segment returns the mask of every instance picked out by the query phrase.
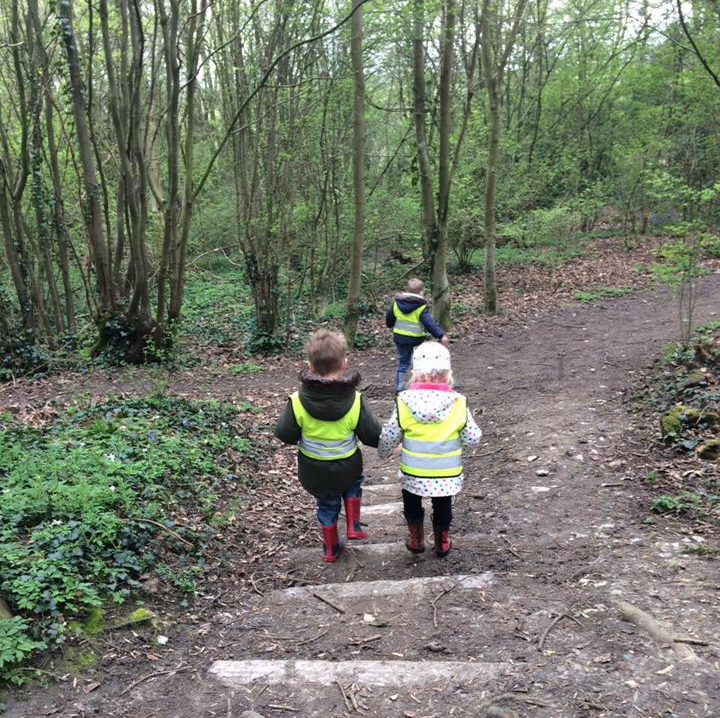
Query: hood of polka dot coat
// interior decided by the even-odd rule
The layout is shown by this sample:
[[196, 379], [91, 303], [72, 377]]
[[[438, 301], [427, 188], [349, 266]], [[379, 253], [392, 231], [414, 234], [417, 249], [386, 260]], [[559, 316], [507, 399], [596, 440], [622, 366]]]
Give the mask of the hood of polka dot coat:
[[423, 423], [437, 423], [447, 418], [458, 396], [457, 392], [429, 389], [413, 389], [400, 392], [397, 398], [408, 407], [416, 421]]

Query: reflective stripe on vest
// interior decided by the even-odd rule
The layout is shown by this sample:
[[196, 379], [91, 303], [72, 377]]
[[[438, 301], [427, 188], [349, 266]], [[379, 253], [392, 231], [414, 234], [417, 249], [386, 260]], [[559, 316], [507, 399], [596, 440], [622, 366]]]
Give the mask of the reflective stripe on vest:
[[425, 330], [420, 320], [420, 316], [427, 307], [426, 303], [409, 313], [403, 313], [399, 308], [397, 302], [393, 303], [393, 313], [395, 317], [394, 333], [406, 336], [421, 337], [425, 337]]
[[398, 422], [403, 432], [402, 452], [400, 462], [400, 468], [403, 473], [412, 476], [428, 478], [446, 478], [460, 475], [463, 471], [460, 433], [467, 423], [467, 410], [466, 397], [457, 394], [455, 401], [448, 415], [443, 421], [431, 423], [423, 423], [416, 420], [407, 406], [399, 397], [397, 401], [398, 415]]
[[299, 398], [299, 393], [295, 392], [290, 398], [295, 418], [301, 430], [301, 436], [299, 444], [299, 452], [311, 458], [324, 461], [336, 460], [351, 457], [357, 450], [357, 443], [355, 432], [360, 416], [361, 404], [361, 394], [356, 391], [354, 401], [349, 411], [339, 419], [334, 421], [323, 421], [312, 416], [305, 408]]

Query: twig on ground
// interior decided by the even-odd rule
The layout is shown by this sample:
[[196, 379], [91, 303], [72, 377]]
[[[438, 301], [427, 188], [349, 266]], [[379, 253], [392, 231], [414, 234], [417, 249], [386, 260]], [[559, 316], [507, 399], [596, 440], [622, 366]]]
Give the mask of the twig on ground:
[[269, 688], [269, 684], [264, 684], [260, 689], [257, 694], [253, 696], [251, 692], [250, 698], [251, 708], [254, 711], [255, 704], [266, 690]]
[[264, 596], [264, 592], [259, 589], [258, 587], [253, 574], [253, 575], [251, 575], [249, 579], [253, 589], [258, 595], [263, 596]]
[[344, 608], [331, 600], [315, 592], [311, 592], [312, 596], [325, 603], [343, 615], [346, 612]]
[[349, 686], [348, 694], [354, 709], [359, 713], [363, 712], [360, 707], [357, 700], [357, 695], [358, 689], [354, 683]]
[[510, 692], [501, 695], [494, 700], [513, 700], [541, 707], [552, 707], [552, 705], [540, 699], [529, 696], [521, 695], [517, 693]]
[[437, 620], [437, 607], [436, 602], [442, 597], [451, 591], [456, 588], [459, 582], [458, 582], [445, 589], [436, 596], [431, 602], [433, 610], [433, 624], [436, 629], [438, 627]]
[[325, 629], [313, 637], [312, 637], [298, 643], [297, 646], [301, 646], [306, 645], [317, 640], [327, 634], [329, 629]]
[[307, 585], [319, 585], [317, 579], [307, 579], [300, 577], [294, 577], [287, 575], [284, 578], [289, 582], [306, 584]]
[[383, 637], [382, 633], [377, 635], [366, 638], [360, 639], [354, 639], [349, 641], [349, 645], [361, 645], [369, 643], [377, 640], [381, 640]]
[[520, 556], [515, 549], [512, 543], [507, 537], [503, 536], [502, 535], [503, 540], [509, 545], [509, 549], [508, 549], [515, 557], [519, 559], [521, 558]]
[[168, 675], [173, 675], [180, 672], [185, 671], [190, 669], [190, 666], [187, 666], [181, 663], [177, 667], [173, 669], [153, 672], [145, 675], [133, 682], [119, 693], [120, 696], [125, 695], [137, 686], [142, 683], [153, 678]]
[[679, 643], [683, 643], [692, 645], [696, 645], [705, 646], [714, 645], [707, 641], [693, 638], [691, 637], [674, 637], [674, 642]]
[[488, 456], [493, 455], [503, 450], [505, 447], [501, 445], [492, 450], [487, 451], [479, 454], [470, 454], [474, 458], [479, 458]]
[[347, 695], [345, 690], [339, 681], [335, 681], [335, 682], [339, 689], [348, 711], [352, 711], [353, 707]]
[[347, 547], [346, 545], [346, 550], [347, 552], [353, 559], [357, 564], [359, 568], [364, 568], [364, 564], [360, 561], [352, 547]]
[[544, 631], [538, 644], [538, 651], [542, 651], [545, 642], [548, 636], [551, 631], [559, 621], [565, 618], [572, 620], [580, 626], [582, 627], [582, 624], [576, 619], [574, 617], [564, 613], [557, 615]]
[[182, 537], [174, 531], [160, 523], [151, 519], [133, 517], [131, 518], [126, 518], [120, 519], [126, 522], [138, 522], [151, 524], [165, 531], [181, 542], [190, 547], [193, 547], [193, 544]]
[[300, 710], [293, 707], [281, 704], [267, 704], [266, 708], [274, 710], [279, 710], [292, 712], [296, 713]]

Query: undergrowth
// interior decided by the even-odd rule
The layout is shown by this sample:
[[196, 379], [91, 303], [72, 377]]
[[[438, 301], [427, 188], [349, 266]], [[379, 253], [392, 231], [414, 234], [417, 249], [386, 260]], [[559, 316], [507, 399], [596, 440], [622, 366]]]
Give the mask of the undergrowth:
[[57, 648], [77, 630], [78, 622], [100, 607], [124, 603], [139, 587], [142, 579], [154, 574], [189, 592], [202, 575], [202, 553], [214, 512], [214, 500], [223, 485], [237, 480], [235, 468], [240, 455], [252, 461], [255, 449], [235, 425], [236, 407], [216, 402], [193, 402], [166, 395], [126, 401], [112, 400], [98, 406], [68, 410], [56, 422], [44, 427], [25, 426], [6, 414], [0, 416], [0, 594], [15, 617], [0, 621], [0, 679], [18, 683], [23, 679], [22, 664], [39, 651]]
[[671, 515], [695, 522], [699, 521], [716, 530], [720, 528], [720, 321], [699, 326], [690, 345], [670, 344], [664, 348], [662, 358], [641, 400], [644, 411], [650, 411], [658, 425], [658, 433], [671, 457], [671, 463], [651, 472], [645, 478], [661, 492], [651, 500], [649, 508], [653, 513]]

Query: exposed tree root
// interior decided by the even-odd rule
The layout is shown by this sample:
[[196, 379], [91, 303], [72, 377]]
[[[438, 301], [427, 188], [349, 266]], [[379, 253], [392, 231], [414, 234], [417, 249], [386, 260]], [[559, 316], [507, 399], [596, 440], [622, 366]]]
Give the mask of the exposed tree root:
[[700, 660], [693, 650], [685, 643], [677, 641], [669, 628], [663, 625], [649, 614], [628, 602], [615, 599], [614, 603], [624, 618], [646, 632], [661, 645], [668, 645], [674, 650], [681, 660]]
[[519, 718], [518, 714], [511, 709], [492, 705], [485, 709], [482, 715], [487, 718]]

